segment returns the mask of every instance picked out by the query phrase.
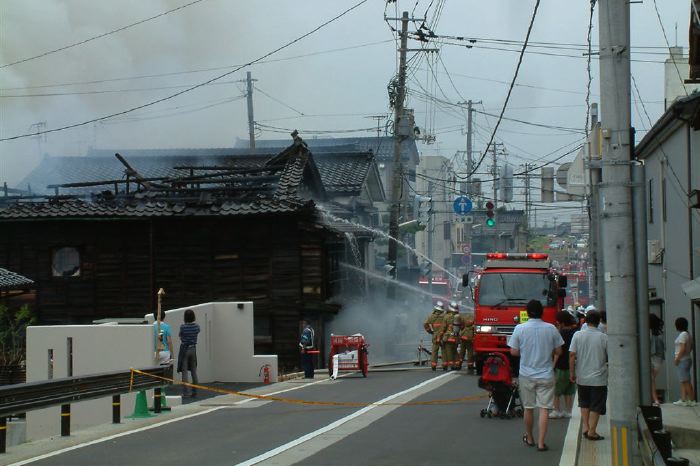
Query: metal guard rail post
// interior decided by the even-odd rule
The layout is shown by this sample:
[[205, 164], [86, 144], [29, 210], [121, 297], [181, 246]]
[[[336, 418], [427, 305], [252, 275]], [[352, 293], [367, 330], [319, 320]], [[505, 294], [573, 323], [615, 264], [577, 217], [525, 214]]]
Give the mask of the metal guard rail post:
[[173, 382], [163, 379], [172, 379], [173, 373], [173, 366], [158, 366], [138, 370], [147, 374], [136, 373], [132, 374], [131, 370], [125, 370], [62, 378], [36, 382], [0, 386], [0, 453], [5, 453], [6, 435], [7, 431], [6, 422], [7, 417], [34, 410], [59, 405], [65, 406], [62, 410], [62, 433], [70, 432], [70, 403], [112, 396], [118, 401], [118, 396], [124, 393], [162, 387]]

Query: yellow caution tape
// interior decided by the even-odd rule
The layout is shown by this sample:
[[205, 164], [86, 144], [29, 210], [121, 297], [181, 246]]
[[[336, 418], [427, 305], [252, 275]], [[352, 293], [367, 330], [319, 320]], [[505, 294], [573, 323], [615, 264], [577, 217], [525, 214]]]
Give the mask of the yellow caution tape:
[[287, 398], [265, 395], [260, 395], [237, 391], [183, 382], [170, 378], [148, 373], [135, 369], [131, 369], [133, 377], [134, 373], [148, 376], [174, 384], [211, 392], [230, 395], [236, 395], [249, 398], [267, 401], [273, 401], [294, 404], [330, 406], [343, 406], [356, 407], [379, 406], [417, 406], [436, 405], [453, 404], [481, 399], [488, 398], [488, 395], [465, 396], [457, 398], [440, 400], [420, 401], [415, 401], [403, 403], [395, 402], [385, 402], [381, 403], [371, 402], [346, 402], [324, 401], [315, 401]]

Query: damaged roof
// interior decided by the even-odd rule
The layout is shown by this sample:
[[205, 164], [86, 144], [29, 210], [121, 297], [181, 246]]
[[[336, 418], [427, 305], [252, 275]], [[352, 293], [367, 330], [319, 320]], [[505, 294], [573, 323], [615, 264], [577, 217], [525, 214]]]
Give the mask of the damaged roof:
[[[278, 156], [278, 151], [263, 149], [252, 154], [248, 149], [156, 149], [119, 151], [134, 169], [145, 178], [176, 177], [189, 175], [192, 171], [190, 167], [213, 166], [237, 168], [258, 168]], [[92, 151], [85, 157], [69, 156], [47, 156], [40, 163], [17, 187], [27, 191], [29, 187], [33, 193], [53, 194], [55, 189], [48, 187], [60, 184], [71, 184], [95, 180], [122, 180], [125, 176], [125, 167], [114, 157], [115, 151], [101, 150]], [[338, 151], [334, 150], [319, 150], [312, 155], [315, 167], [312, 171], [317, 170], [325, 192], [330, 195], [360, 195], [367, 180], [374, 201], [384, 201], [385, 195], [372, 152], [360, 152], [348, 150]], [[96, 192], [96, 187], [63, 187], [59, 190], [61, 194], [82, 194]], [[347, 145], [340, 149], [349, 149]]]
[[[117, 161], [121, 176], [110, 179], [99, 178], [92, 183], [83, 178], [77, 184], [59, 188], [62, 194], [42, 203], [31, 199], [0, 198], [6, 207], [0, 209], [0, 219], [73, 218], [118, 218], [184, 216], [209, 216], [290, 213], [314, 207], [310, 197], [325, 200], [325, 193], [317, 168], [306, 146], [299, 140], [274, 157], [228, 158], [225, 167], [186, 168], [183, 157], [178, 157], [179, 165], [168, 167], [152, 166], [153, 170], [161, 170], [162, 176], [144, 175], [140, 167], [126, 160], [123, 165]], [[72, 189], [77, 190], [81, 198], [67, 194]], [[124, 176], [129, 176], [129, 183], [124, 182]]]

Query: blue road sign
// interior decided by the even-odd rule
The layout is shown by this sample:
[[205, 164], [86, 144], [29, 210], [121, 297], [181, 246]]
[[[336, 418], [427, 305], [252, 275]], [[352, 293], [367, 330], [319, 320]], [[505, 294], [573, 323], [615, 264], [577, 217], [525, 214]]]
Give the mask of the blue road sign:
[[473, 204], [472, 206], [472, 201], [468, 198], [464, 196], [460, 196], [455, 199], [454, 204], [454, 209], [455, 213], [459, 214], [464, 215], [468, 213], [472, 210]]

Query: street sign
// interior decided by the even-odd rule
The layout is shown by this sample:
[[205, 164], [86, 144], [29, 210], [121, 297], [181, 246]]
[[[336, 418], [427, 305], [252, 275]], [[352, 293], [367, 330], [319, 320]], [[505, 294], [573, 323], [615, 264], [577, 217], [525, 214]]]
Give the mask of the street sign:
[[462, 254], [461, 260], [462, 264], [466, 266], [469, 266], [471, 262], [471, 255], [469, 254], [464, 254], [463, 256]]
[[461, 215], [465, 215], [471, 211], [473, 206], [471, 200], [464, 196], [460, 196], [455, 199], [454, 204], [454, 212]]
[[471, 249], [470, 246], [471, 245], [465, 244], [463, 245], [462, 245], [461, 249], [464, 254], [469, 254], [471, 253]]

